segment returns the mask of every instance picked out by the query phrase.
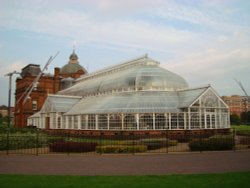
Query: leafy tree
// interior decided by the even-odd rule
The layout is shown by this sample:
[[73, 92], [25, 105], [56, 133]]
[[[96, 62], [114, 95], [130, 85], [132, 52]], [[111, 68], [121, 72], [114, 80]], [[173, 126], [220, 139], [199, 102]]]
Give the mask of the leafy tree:
[[2, 125], [3, 119], [1, 112], [0, 115], [0, 125]]
[[241, 114], [241, 118], [242, 122], [249, 124], [250, 124], [250, 111], [246, 112], [242, 112]]
[[230, 120], [231, 124], [236, 125], [240, 125], [241, 123], [240, 118], [237, 114], [233, 114], [231, 115], [230, 116]]

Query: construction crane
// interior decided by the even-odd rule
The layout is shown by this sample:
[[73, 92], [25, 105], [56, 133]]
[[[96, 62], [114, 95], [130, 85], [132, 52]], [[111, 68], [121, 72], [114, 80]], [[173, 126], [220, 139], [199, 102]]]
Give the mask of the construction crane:
[[47, 70], [48, 66], [55, 58], [59, 53], [59, 50], [54, 57], [52, 55], [49, 59], [42, 70], [33, 81], [29, 86], [30, 87], [27, 87], [25, 91], [17, 101], [16, 104], [18, 104], [23, 98], [23, 100], [22, 104], [24, 105], [28, 98], [29, 100], [30, 96], [30, 95], [33, 90], [37, 87], [38, 83], [39, 80], [45, 70]]
[[246, 97], [248, 102], [250, 102], [250, 99], [248, 95], [241, 82], [236, 79], [234, 79], [236, 82], [240, 87], [244, 93]]
[[242, 100], [245, 106], [245, 117], [247, 115], [248, 107], [248, 105], [250, 101], [250, 97], [248, 95], [241, 82], [236, 79], [235, 80], [236, 82], [240, 87], [244, 93], [246, 97]]

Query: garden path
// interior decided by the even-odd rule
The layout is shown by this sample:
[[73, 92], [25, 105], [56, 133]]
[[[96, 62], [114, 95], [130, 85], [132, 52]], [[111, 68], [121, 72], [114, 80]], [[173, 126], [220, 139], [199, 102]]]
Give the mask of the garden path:
[[44, 175], [154, 175], [177, 174], [200, 173], [216, 173], [225, 172], [246, 171], [250, 171], [250, 151], [239, 151], [235, 152], [231, 151], [223, 152], [204, 152], [200, 153], [196, 152], [163, 154], [147, 154], [125, 155], [118, 154], [116, 155], [82, 155], [78, 154], [62, 155], [41, 155], [37, 156], [29, 155], [0, 155], [0, 174], [21, 174]]

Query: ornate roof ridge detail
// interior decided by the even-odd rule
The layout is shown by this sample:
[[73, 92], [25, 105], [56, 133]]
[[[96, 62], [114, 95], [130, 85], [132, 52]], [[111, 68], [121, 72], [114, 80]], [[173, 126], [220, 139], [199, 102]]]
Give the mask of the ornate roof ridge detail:
[[159, 65], [160, 63], [150, 58], [149, 58], [147, 54], [146, 54], [142, 56], [128, 61], [123, 62], [119, 64], [110, 66], [102, 69], [98, 71], [96, 71], [92, 73], [84, 75], [76, 80], [76, 82], [85, 80], [93, 78], [100, 76], [102, 76], [110, 73], [115, 72], [126, 69], [130, 67], [132, 67], [145, 64], [150, 65]]
[[51, 97], [64, 98], [72, 98], [81, 99], [82, 97], [83, 96], [78, 96], [68, 95], [54, 94], [48, 94], [48, 98]]
[[178, 92], [186, 91], [193, 90], [203, 89], [207, 88], [211, 88], [211, 85], [209, 84], [207, 85], [201, 86], [189, 88], [183, 89], [179, 89]]

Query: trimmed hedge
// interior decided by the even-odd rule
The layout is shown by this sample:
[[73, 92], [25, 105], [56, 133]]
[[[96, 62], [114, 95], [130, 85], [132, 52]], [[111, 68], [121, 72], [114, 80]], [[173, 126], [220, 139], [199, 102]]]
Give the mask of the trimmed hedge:
[[146, 152], [147, 150], [147, 146], [143, 145], [108, 145], [104, 146], [97, 146], [96, 148], [96, 152], [99, 153], [133, 153]]
[[8, 139], [7, 140], [7, 135], [0, 135], [0, 150], [10, 150], [25, 149], [41, 147], [45, 145], [47, 141], [36, 136], [38, 135], [31, 133], [30, 133], [24, 136], [21, 135], [23, 134], [18, 133], [9, 135]]
[[236, 135], [243, 136], [250, 136], [250, 131], [248, 130], [237, 130], [236, 133]]
[[189, 147], [191, 151], [209, 151], [226, 150], [232, 150], [235, 144], [234, 141], [233, 137], [230, 135], [228, 136], [214, 136], [209, 138], [203, 139], [194, 139], [189, 142]]
[[240, 140], [240, 144], [245, 145], [250, 145], [250, 137], [241, 137]]
[[97, 144], [98, 143], [82, 142], [57, 142], [49, 144], [49, 147], [50, 151], [55, 152], [88, 152], [95, 151]]
[[65, 142], [66, 140], [66, 138], [64, 137], [47, 137], [47, 143], [49, 144], [59, 142]]
[[179, 143], [178, 142], [177, 140], [161, 139], [142, 139], [141, 142], [147, 146], [148, 150], [152, 150], [159, 149], [164, 147], [175, 146]]

